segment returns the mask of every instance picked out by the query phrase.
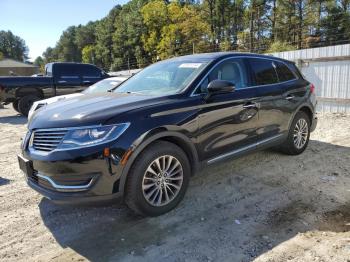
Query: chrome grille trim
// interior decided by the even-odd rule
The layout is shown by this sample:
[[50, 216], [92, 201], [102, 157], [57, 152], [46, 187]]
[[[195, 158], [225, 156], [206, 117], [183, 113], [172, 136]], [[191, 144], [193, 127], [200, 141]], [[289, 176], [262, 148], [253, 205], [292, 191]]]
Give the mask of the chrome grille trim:
[[30, 147], [31, 147], [35, 150], [41, 151], [50, 152], [56, 149], [68, 131], [67, 129], [54, 129], [50, 130], [48, 129], [42, 130], [38, 129], [33, 132]]
[[78, 192], [88, 190], [91, 186], [93, 184], [94, 180], [92, 177], [87, 184], [81, 185], [62, 185], [57, 183], [51, 178], [47, 176], [37, 173], [36, 175], [37, 177], [47, 181], [48, 182], [49, 182], [54, 189], [61, 192]]

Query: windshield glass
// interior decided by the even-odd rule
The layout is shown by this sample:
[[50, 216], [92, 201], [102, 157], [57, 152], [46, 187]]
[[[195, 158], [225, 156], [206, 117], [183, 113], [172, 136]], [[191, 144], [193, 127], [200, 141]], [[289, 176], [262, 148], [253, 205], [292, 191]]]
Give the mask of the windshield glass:
[[119, 85], [122, 81], [121, 80], [109, 79], [104, 79], [92, 85], [84, 91], [82, 92], [86, 94], [87, 94], [103, 92], [107, 92], [107, 91], [112, 89]]
[[177, 93], [187, 86], [202, 70], [207, 64], [206, 62], [177, 61], [171, 60], [167, 61], [159, 62], [148, 67], [141, 71], [119, 86], [114, 92], [127, 93], [138, 93], [150, 95], [168, 95]]

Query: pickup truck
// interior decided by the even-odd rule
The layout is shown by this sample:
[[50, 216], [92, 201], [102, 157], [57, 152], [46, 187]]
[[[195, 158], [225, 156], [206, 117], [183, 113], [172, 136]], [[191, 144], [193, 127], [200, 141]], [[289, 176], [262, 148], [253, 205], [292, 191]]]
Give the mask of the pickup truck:
[[36, 101], [56, 96], [70, 94], [80, 92], [84, 90], [91, 85], [110, 76], [102, 70], [95, 66], [90, 64], [72, 63], [50, 63], [45, 66], [45, 76], [29, 77], [0, 77], [0, 103], [7, 104], [12, 103], [15, 110], [23, 115], [27, 116], [32, 104]]

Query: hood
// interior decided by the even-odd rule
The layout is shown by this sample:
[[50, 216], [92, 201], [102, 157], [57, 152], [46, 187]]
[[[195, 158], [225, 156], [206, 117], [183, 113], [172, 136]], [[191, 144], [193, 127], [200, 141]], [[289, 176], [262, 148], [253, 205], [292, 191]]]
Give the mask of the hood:
[[82, 93], [75, 93], [73, 94], [57, 96], [42, 100], [35, 102], [36, 103], [50, 104], [55, 102], [60, 101], [62, 100], [71, 98], [83, 95]]
[[145, 106], [154, 105], [163, 102], [164, 99], [157, 97], [133, 94], [115, 93], [102, 93], [98, 95], [95, 94], [78, 96], [58, 101], [48, 105], [44, 108], [36, 112], [28, 124], [29, 130], [40, 128], [53, 128], [72, 127], [94, 125], [102, 124], [112, 117], [114, 117], [120, 114], [134, 109], [138, 109]]

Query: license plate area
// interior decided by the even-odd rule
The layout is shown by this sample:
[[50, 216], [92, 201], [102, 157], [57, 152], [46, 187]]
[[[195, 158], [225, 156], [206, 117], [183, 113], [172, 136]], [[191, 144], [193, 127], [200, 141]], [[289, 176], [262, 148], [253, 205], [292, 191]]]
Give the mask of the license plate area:
[[28, 160], [23, 157], [19, 155], [18, 156], [18, 160], [20, 169], [24, 172], [27, 177], [28, 178], [33, 176], [34, 171], [32, 161]]

